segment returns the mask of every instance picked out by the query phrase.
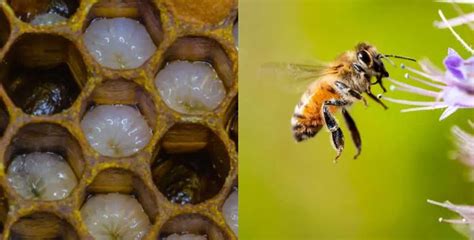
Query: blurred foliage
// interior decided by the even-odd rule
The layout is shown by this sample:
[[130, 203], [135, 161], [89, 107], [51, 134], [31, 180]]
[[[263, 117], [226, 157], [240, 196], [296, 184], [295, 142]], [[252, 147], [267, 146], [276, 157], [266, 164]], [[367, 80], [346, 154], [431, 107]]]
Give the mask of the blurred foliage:
[[[467, 57], [467, 53], [448, 31], [434, 28], [433, 22], [440, 19], [436, 11], [442, 8], [447, 18], [457, 16], [451, 5], [431, 1], [319, 0], [240, 0], [239, 12], [240, 42], [239, 104], [240, 132], [239, 164], [240, 224], [239, 234], [242, 239], [463, 239], [450, 225], [437, 222], [439, 217], [455, 217], [450, 211], [428, 204], [427, 199], [443, 201], [448, 199], [454, 203], [474, 203], [473, 185], [466, 181], [466, 169], [457, 161], [450, 159], [449, 155], [454, 149], [450, 132], [450, 127], [457, 124], [468, 131], [467, 119], [474, 119], [473, 110], [460, 110], [445, 121], [437, 121], [442, 111], [399, 113], [403, 106], [390, 104], [386, 112], [372, 101], [367, 109], [360, 103], [355, 104], [350, 110], [361, 132], [363, 144], [362, 154], [357, 161], [351, 160], [355, 150], [345, 125], [346, 147], [338, 164], [332, 163], [335, 154], [326, 131], [322, 131], [314, 138], [299, 144], [293, 140], [290, 129], [290, 118], [302, 92], [288, 90], [296, 86], [282, 86], [280, 82], [259, 73], [260, 65], [270, 61], [313, 62], [318, 60], [330, 61], [344, 51], [351, 49], [360, 41], [367, 41], [375, 45], [381, 52], [405, 55], [419, 59], [427, 57], [440, 67], [449, 47], [456, 49], [462, 56]], [[468, 42], [474, 43], [473, 33], [466, 27], [459, 27], [458, 31]], [[403, 81], [403, 69], [386, 66], [392, 77]], [[390, 91], [387, 96], [402, 98], [419, 99], [417, 96]]]

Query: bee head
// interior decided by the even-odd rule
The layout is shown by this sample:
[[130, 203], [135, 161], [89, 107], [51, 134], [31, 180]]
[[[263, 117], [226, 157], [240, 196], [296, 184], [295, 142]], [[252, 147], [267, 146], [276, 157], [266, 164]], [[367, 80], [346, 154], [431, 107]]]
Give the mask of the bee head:
[[364, 69], [366, 73], [369, 73], [369, 76], [374, 76], [378, 78], [389, 77], [389, 73], [386, 70], [384, 65], [382, 61], [383, 55], [378, 52], [375, 47], [369, 44], [365, 43], [361, 43], [356, 46], [356, 51], [357, 61], [360, 66]]
[[410, 58], [401, 56], [393, 55], [388, 55], [382, 54], [377, 51], [375, 47], [367, 43], [359, 43], [356, 47], [357, 65], [362, 68], [365, 73], [368, 77], [369, 81], [372, 76], [376, 78], [375, 82], [371, 83], [372, 85], [379, 84], [385, 93], [386, 90], [382, 83], [382, 78], [390, 77], [382, 61], [384, 59], [385, 59], [394, 65], [394, 64], [389, 58], [394, 57], [392, 58], [397, 58], [406, 60], [415, 61], [417, 60]]

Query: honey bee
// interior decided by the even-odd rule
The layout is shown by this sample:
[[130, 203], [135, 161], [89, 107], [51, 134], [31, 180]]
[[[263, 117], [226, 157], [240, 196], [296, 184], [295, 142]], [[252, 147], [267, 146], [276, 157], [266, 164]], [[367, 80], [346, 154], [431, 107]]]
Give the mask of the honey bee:
[[[375, 47], [367, 43], [359, 43], [354, 50], [348, 51], [339, 56], [336, 60], [323, 68], [317, 66], [292, 64], [289, 66], [295, 70], [305, 73], [310, 77], [318, 79], [313, 82], [302, 96], [300, 102], [296, 105], [291, 121], [293, 135], [296, 141], [300, 142], [313, 137], [320, 131], [323, 126], [326, 126], [331, 135], [332, 143], [337, 153], [335, 161], [339, 158], [344, 148], [344, 136], [334, 116], [336, 112], [341, 111], [345, 121], [351, 134], [352, 139], [357, 149], [354, 160], [360, 155], [362, 145], [361, 136], [354, 120], [346, 109], [355, 102], [359, 100], [364, 102], [367, 107], [367, 102], [362, 93], [364, 93], [387, 110], [387, 106], [380, 99], [371, 92], [371, 85], [379, 84], [383, 91], [387, 92], [381, 80], [390, 76], [381, 60], [386, 59], [392, 63], [388, 58], [393, 57], [407, 60], [416, 61], [410, 58], [394, 55], [385, 55], [378, 52]], [[373, 77], [376, 81], [370, 82]]]

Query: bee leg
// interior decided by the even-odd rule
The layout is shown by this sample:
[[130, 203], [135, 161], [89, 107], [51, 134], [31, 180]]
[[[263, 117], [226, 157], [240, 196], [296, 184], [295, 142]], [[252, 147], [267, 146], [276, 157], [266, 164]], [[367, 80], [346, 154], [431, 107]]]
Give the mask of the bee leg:
[[377, 96], [373, 95], [373, 94], [370, 90], [366, 90], [368, 91], [366, 92], [368, 96], [376, 102], [380, 104], [386, 111], [388, 108]]
[[358, 130], [355, 122], [346, 109], [347, 108], [343, 108], [342, 111], [345, 121], [351, 133], [351, 136], [354, 143], [357, 149], [357, 152], [353, 159], [355, 159], [360, 155], [361, 151], [361, 139], [360, 134]]
[[359, 73], [365, 73], [365, 71], [362, 66], [356, 63], [353, 63], [352, 65], [356, 72]]
[[377, 77], [377, 79], [376, 83], [378, 83], [385, 94], [387, 91], [383, 84], [382, 79], [381, 77]]
[[336, 120], [329, 110], [329, 106], [331, 105], [336, 106], [343, 106], [348, 104], [348, 102], [343, 100], [328, 100], [330, 101], [326, 101], [323, 107], [323, 113], [324, 117], [327, 127], [331, 133], [332, 141], [337, 152], [337, 154], [334, 160], [336, 162], [338, 161], [337, 160], [340, 156], [344, 147], [344, 137], [342, 131], [339, 126]]
[[360, 92], [357, 91], [352, 89], [342, 82], [340, 81], [336, 81], [335, 84], [338, 89], [344, 92], [349, 94], [351, 96], [359, 100], [362, 100], [365, 106], [367, 107], [368, 105], [366, 99], [362, 96]]

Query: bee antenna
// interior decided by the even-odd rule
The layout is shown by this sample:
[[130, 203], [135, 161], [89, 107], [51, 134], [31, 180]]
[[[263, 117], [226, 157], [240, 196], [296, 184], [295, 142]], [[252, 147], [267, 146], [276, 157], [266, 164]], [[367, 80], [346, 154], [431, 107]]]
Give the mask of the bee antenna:
[[381, 60], [382, 59], [386, 59], [392, 66], [396, 67], [396, 65], [392, 60], [388, 58], [384, 55], [380, 55]]
[[411, 61], [416, 62], [417, 62], [416, 59], [403, 56], [393, 55], [394, 54], [391, 54], [387, 55], [382, 55], [384, 59], [385, 58], [397, 58]]

